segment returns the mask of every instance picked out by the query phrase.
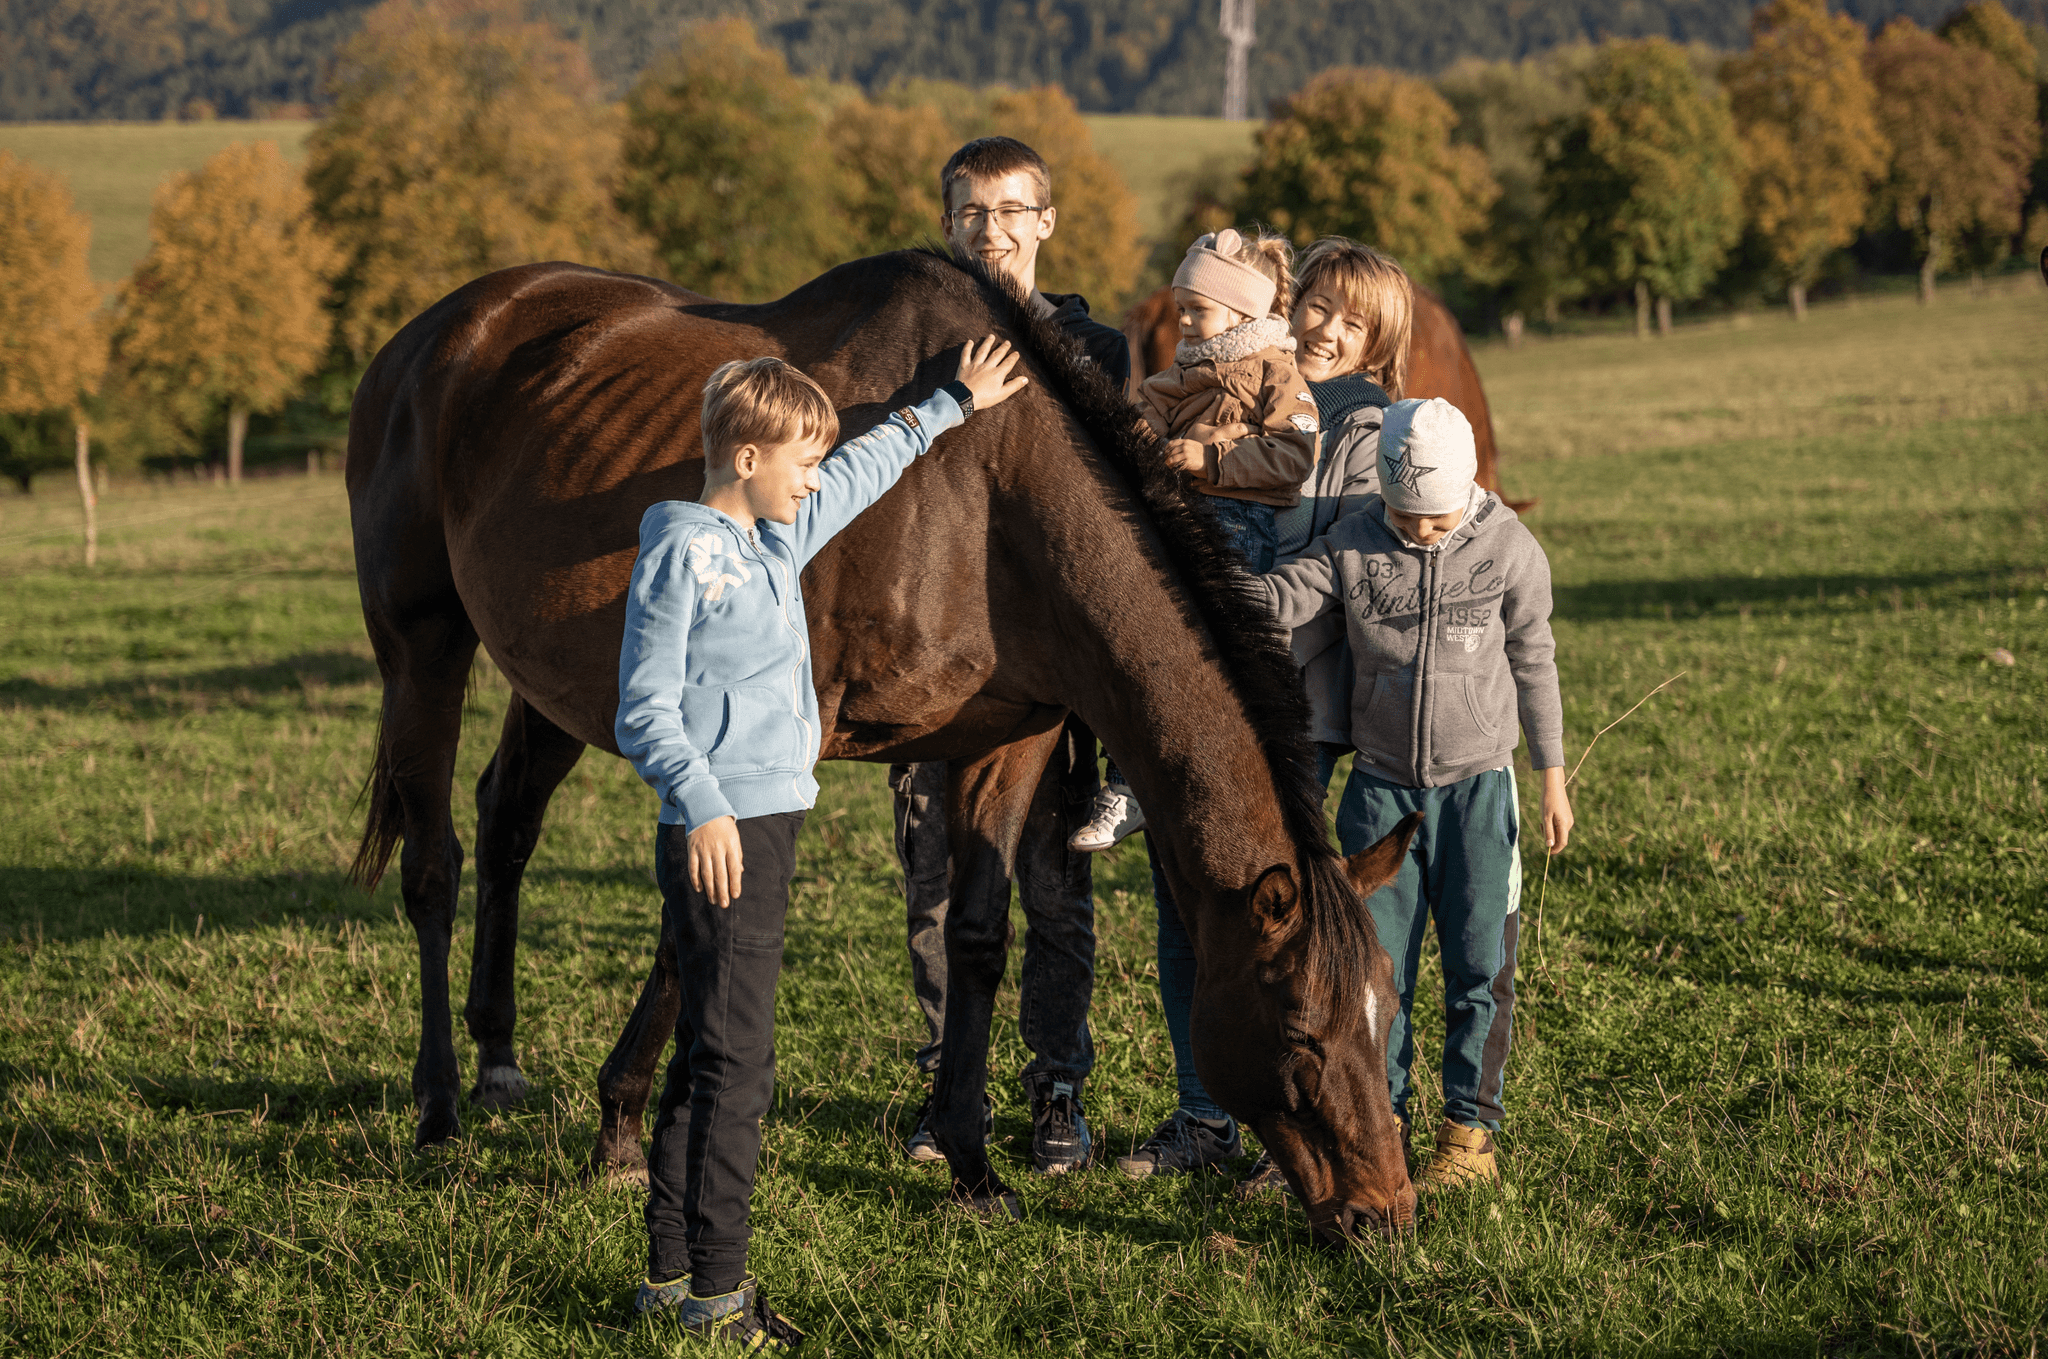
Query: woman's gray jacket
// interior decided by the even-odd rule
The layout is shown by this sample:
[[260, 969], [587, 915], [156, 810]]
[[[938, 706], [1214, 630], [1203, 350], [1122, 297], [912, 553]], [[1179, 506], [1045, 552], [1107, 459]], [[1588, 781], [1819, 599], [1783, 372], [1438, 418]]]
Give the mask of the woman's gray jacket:
[[[1292, 561], [1342, 517], [1360, 508], [1366, 499], [1378, 493], [1377, 451], [1383, 413], [1392, 400], [1378, 384], [1358, 374], [1309, 385], [1318, 407], [1322, 431], [1316, 467], [1301, 487], [1299, 505], [1276, 514], [1278, 536], [1277, 567]], [[1349, 718], [1353, 675], [1343, 616], [1335, 610], [1292, 632], [1292, 648], [1311, 706], [1311, 736], [1317, 742], [1351, 746]]]

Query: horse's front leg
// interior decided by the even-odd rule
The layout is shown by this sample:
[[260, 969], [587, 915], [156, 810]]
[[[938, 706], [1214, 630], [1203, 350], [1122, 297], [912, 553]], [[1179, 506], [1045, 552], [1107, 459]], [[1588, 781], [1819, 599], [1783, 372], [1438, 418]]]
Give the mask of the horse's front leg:
[[1021, 1216], [1019, 1200], [992, 1168], [983, 1139], [983, 1113], [994, 999], [1004, 973], [1009, 935], [1009, 906], [1017, 847], [1041, 778], [1063, 729], [1056, 718], [1048, 728], [977, 758], [955, 761], [949, 771], [948, 826], [952, 865], [950, 904], [945, 927], [948, 967], [945, 1037], [927, 1124], [951, 1168], [953, 1200], [976, 1211]]

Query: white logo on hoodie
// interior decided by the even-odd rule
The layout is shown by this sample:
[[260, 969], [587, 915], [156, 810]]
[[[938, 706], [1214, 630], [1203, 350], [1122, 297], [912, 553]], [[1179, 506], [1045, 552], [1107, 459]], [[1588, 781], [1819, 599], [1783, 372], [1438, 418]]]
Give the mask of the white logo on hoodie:
[[[713, 603], [720, 599], [727, 585], [743, 585], [751, 579], [751, 572], [743, 560], [724, 551], [725, 540], [717, 534], [705, 534], [691, 538], [687, 545], [689, 567], [698, 581], [705, 586], [705, 598]], [[722, 569], [720, 562], [730, 563], [733, 574]]]

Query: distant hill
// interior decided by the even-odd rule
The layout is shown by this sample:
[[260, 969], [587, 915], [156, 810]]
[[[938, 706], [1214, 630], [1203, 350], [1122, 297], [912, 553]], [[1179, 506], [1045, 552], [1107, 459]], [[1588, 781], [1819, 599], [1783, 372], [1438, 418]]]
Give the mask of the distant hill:
[[[600, 76], [619, 91], [692, 20], [732, 14], [745, 16], [789, 55], [793, 68], [875, 88], [905, 77], [943, 78], [977, 85], [1059, 83], [1088, 111], [1212, 114], [1220, 102], [1224, 47], [1215, 31], [1218, 0], [695, 0], [537, 0], [535, 8], [587, 43]], [[0, 0], [0, 120], [154, 119], [210, 110], [229, 117], [291, 116], [320, 106], [322, 75], [337, 44], [353, 31], [370, 0]], [[1262, 0], [1251, 72], [1255, 110], [1327, 67], [1366, 63], [1432, 74], [1462, 56], [1516, 57], [1576, 39], [1657, 34], [1730, 48], [1746, 45], [1747, 0]], [[1850, 0], [1845, 9], [1867, 23], [1904, 13], [1932, 25], [1960, 0]], [[2048, 0], [2007, 0], [2021, 18], [2048, 21]]]

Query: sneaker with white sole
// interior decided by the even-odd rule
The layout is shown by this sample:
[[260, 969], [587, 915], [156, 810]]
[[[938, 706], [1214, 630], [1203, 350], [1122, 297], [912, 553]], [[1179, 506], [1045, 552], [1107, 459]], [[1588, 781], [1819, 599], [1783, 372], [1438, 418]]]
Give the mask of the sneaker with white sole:
[[1101, 788], [1094, 797], [1089, 821], [1070, 837], [1067, 847], [1078, 852], [1100, 852], [1111, 848], [1132, 834], [1146, 828], [1146, 816], [1127, 785], [1112, 783]]
[[1134, 1153], [1116, 1159], [1119, 1170], [1133, 1178], [1187, 1173], [1199, 1170], [1222, 1171], [1228, 1162], [1242, 1155], [1242, 1140], [1234, 1119], [1219, 1129], [1182, 1110], [1176, 1110]]
[[1032, 1149], [1034, 1167], [1041, 1175], [1058, 1175], [1086, 1167], [1093, 1158], [1093, 1145], [1078, 1091], [1072, 1081], [1044, 1081], [1032, 1097], [1033, 1140]]
[[[939, 1149], [927, 1123], [927, 1116], [930, 1106], [930, 1096], [927, 1095], [925, 1102], [920, 1106], [913, 1131], [905, 1144], [906, 1155], [914, 1162], [925, 1163], [944, 1161], [944, 1153]], [[984, 1096], [983, 1145], [992, 1142], [994, 1104], [993, 1097], [985, 1092]]]

